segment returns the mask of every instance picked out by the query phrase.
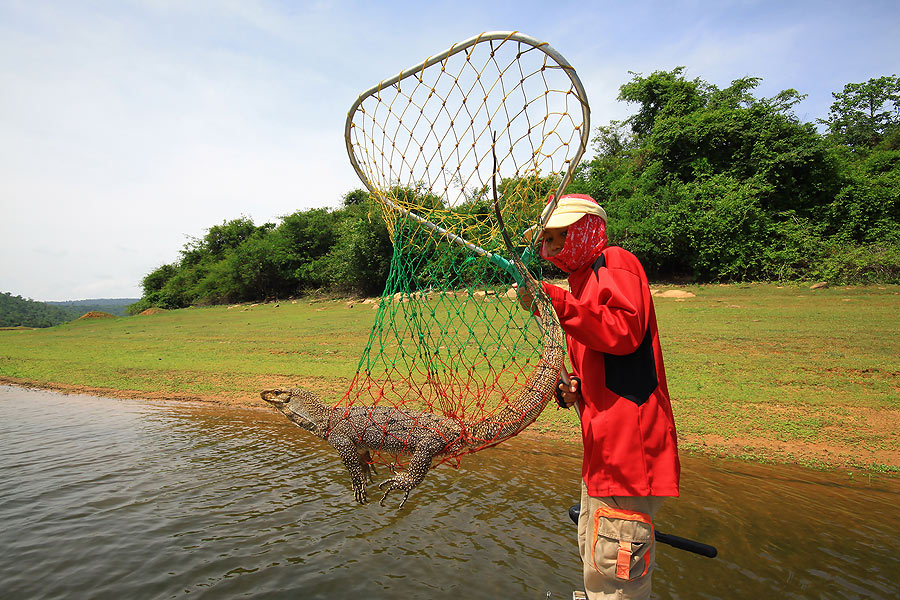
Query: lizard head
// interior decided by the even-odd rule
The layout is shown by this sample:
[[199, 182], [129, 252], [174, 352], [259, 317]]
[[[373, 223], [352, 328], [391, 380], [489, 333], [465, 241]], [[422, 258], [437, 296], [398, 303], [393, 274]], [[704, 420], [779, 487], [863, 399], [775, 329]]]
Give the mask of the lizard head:
[[290, 389], [276, 389], [262, 390], [261, 395], [262, 399], [269, 403], [298, 425], [317, 435], [327, 424], [327, 410], [317, 396], [311, 392], [298, 388]]
[[291, 398], [291, 390], [281, 389], [271, 389], [267, 390], [262, 390], [261, 395], [262, 399], [276, 407], [279, 408], [289, 402]]

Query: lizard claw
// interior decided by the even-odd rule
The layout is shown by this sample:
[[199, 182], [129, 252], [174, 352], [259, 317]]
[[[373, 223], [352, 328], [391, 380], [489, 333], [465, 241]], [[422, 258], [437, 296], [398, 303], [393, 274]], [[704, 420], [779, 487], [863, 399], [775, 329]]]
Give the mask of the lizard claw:
[[363, 484], [355, 488], [355, 498], [358, 503], [363, 504], [367, 503], [367, 493], [364, 482]]
[[384, 506], [385, 501], [388, 496], [393, 490], [398, 489], [405, 492], [404, 496], [398, 507], [398, 511], [402, 508], [409, 496], [410, 490], [404, 490], [401, 485], [394, 478], [390, 478], [379, 484], [379, 488], [383, 488], [385, 485], [389, 485], [380, 502], [380, 506]]

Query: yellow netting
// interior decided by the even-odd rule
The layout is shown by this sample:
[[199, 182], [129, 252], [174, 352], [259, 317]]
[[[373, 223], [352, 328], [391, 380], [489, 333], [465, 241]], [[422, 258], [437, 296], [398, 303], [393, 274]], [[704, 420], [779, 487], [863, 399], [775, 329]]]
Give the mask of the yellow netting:
[[348, 152], [355, 169], [381, 207], [395, 246], [391, 269], [373, 331], [352, 384], [340, 403], [392, 406], [430, 411], [464, 421], [476, 421], [494, 413], [514, 398], [540, 356], [540, 333], [531, 318], [506, 293], [513, 279], [502, 257], [505, 251], [491, 204], [491, 181], [496, 163], [503, 217], [514, 240], [536, 221], [549, 196], [561, 192], [582, 155], [589, 125], [587, 101], [575, 72], [554, 49], [528, 36], [512, 33], [491, 33], [472, 38], [363, 93], [349, 113], [345, 132]]

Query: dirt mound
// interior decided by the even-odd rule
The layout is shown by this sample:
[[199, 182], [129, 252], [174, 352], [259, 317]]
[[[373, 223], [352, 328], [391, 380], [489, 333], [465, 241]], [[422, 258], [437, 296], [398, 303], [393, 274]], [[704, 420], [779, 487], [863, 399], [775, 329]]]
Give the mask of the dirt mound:
[[159, 314], [157, 313], [165, 312], [165, 309], [155, 308], [157, 307], [151, 307], [139, 313], [139, 315], [150, 315]]
[[651, 294], [656, 297], [669, 298], [690, 298], [695, 297], [695, 294], [691, 292], [683, 290], [672, 289], [667, 291], [651, 290]]
[[108, 318], [115, 318], [115, 315], [108, 313], [100, 311], [90, 311], [79, 317], [79, 320], [85, 319]]

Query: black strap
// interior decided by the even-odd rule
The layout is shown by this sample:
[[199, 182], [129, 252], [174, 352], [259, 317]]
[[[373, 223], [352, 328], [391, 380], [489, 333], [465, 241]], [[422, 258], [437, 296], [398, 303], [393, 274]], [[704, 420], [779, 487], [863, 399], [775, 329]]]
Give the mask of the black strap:
[[593, 270], [596, 276], [600, 269], [606, 267], [605, 255], [601, 253], [595, 261], [593, 265]]

